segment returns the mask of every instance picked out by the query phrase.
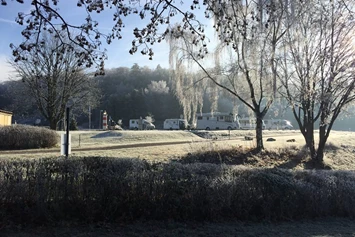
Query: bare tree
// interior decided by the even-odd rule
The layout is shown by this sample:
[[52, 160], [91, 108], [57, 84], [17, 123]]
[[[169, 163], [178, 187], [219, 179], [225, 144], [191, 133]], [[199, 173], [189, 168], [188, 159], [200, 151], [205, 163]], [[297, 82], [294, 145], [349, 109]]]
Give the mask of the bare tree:
[[77, 106], [83, 103], [94, 101], [91, 97], [96, 95], [95, 87], [92, 80], [84, 71], [80, 65], [80, 61], [71, 49], [68, 50], [68, 44], [62, 44], [62, 41], [57, 38], [54, 38], [50, 35], [44, 34], [41, 39], [43, 43], [40, 48], [37, 48], [36, 52], [27, 52], [25, 60], [15, 62], [11, 61], [10, 63], [16, 71], [17, 75], [24, 83], [29, 90], [31, 95], [35, 100], [38, 109], [45, 118], [49, 121], [51, 129], [56, 129], [58, 123], [64, 116], [66, 106], [69, 100], [74, 101]]
[[[288, 32], [285, 42], [284, 69], [280, 76], [283, 87], [281, 93], [288, 99], [295, 117], [309, 149], [312, 158], [318, 165], [323, 162], [325, 144], [335, 121], [345, 106], [354, 101], [355, 97], [354, 91], [355, 81], [355, 46], [352, 38], [355, 33], [355, 23], [352, 12], [348, 9], [354, 9], [354, 5], [352, 1], [331, 1], [327, 2], [319, 1], [310, 1], [304, 6], [305, 12], [301, 15], [300, 19]], [[319, 139], [317, 148], [315, 142], [314, 127], [317, 120], [319, 120]]]
[[[276, 56], [280, 50], [280, 43], [286, 32], [290, 24], [286, 12], [291, 11], [293, 5], [287, 1], [281, 0], [275, 0], [273, 1], [206, 1], [207, 5], [205, 14], [214, 20], [214, 25], [220, 44], [216, 51], [216, 67], [211, 70], [206, 67], [203, 60], [206, 56], [208, 51], [204, 45], [200, 46], [200, 36], [185, 30], [179, 25], [171, 29], [170, 44], [174, 46], [170, 53], [176, 57], [176, 63], [187, 59], [187, 64], [196, 63], [202, 73], [199, 81], [206, 79], [216, 86], [228, 92], [248, 107], [253, 113], [256, 118], [256, 124], [257, 150], [264, 149], [262, 134], [262, 121], [273, 102], [276, 92], [276, 87], [278, 64]], [[222, 56], [223, 49], [233, 55], [232, 60], [227, 63]], [[181, 64], [173, 64], [175, 71], [181, 71]], [[219, 96], [215, 92], [214, 96]]]

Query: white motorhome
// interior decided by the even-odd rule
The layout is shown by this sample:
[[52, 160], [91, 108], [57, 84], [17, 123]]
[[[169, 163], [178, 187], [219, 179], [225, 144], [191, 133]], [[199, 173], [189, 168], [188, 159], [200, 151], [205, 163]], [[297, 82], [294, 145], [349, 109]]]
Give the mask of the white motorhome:
[[239, 129], [239, 124], [237, 118], [236, 120], [236, 115], [235, 115], [231, 113], [213, 112], [215, 113], [201, 113], [197, 114], [197, 118], [196, 129], [215, 130], [222, 130], [226, 129], [230, 130], [235, 129]]
[[182, 130], [189, 129], [190, 127], [187, 121], [188, 120], [182, 119], [167, 119], [164, 121], [163, 128], [163, 129], [168, 130]]
[[154, 124], [150, 122], [145, 119], [130, 119], [129, 122], [129, 129], [138, 130], [151, 130], [155, 129], [155, 125]]
[[[238, 118], [240, 129], [255, 129], [256, 127], [256, 118], [245, 117], [243, 118]], [[262, 128], [265, 129], [266, 127], [264, 121], [264, 119], [262, 123]]]
[[284, 130], [293, 129], [293, 126], [290, 121], [282, 119], [266, 119], [268, 120], [264, 120], [266, 128], [267, 129], [280, 129]]

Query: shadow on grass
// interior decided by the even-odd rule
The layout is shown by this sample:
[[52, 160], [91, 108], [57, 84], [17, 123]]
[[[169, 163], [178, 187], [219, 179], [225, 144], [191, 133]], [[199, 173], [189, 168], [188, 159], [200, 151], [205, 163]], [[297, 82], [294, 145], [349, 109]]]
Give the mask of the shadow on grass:
[[[286, 169], [294, 169], [298, 167], [304, 169], [324, 169], [328, 170], [332, 168], [323, 163], [318, 163], [311, 160], [306, 147], [301, 148], [293, 147], [285, 149], [256, 151], [256, 149], [244, 149], [241, 147], [237, 148], [197, 152], [188, 154], [175, 161], [183, 164], [202, 163], [234, 165], [242, 165], [250, 167], [261, 168], [270, 167]], [[335, 150], [335, 146], [331, 148]]]
[[224, 149], [224, 150], [200, 152], [194, 153], [189, 153], [185, 156], [182, 157], [177, 161], [183, 164], [201, 163], [222, 164], [231, 165], [235, 165], [256, 164], [257, 162], [254, 156], [258, 154], [257, 150], [251, 149], [245, 149], [241, 150], [237, 149]]

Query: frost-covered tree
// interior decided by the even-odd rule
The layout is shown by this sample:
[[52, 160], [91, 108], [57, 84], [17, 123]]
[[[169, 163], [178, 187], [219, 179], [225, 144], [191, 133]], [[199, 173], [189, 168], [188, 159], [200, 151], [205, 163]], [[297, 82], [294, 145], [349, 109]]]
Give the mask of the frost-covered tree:
[[206, 86], [202, 83], [196, 83], [200, 81], [200, 74], [187, 71], [184, 64], [180, 63], [175, 64], [176, 68], [175, 70], [171, 70], [170, 77], [174, 81], [173, 86], [173, 90], [177, 99], [178, 99], [183, 110], [183, 117], [187, 120], [194, 124], [196, 123], [196, 113], [202, 111], [203, 101]]
[[167, 83], [168, 82], [160, 80], [162, 81], [151, 81], [151, 83], [145, 88], [145, 92], [146, 94], [150, 93], [163, 94], [168, 94], [169, 92], [169, 86], [168, 88]]
[[[283, 70], [279, 73], [283, 87], [280, 92], [287, 98], [302, 133], [304, 137], [312, 158], [318, 164], [323, 162], [325, 145], [335, 121], [345, 106], [354, 101], [355, 97], [355, 42], [353, 38], [355, 34], [355, 23], [353, 10], [355, 6], [353, 1], [310, 1], [303, 5], [304, 10], [299, 19], [288, 32], [284, 42], [285, 48], [283, 62]], [[316, 120], [319, 120], [319, 138], [317, 147], [314, 132]]]
[[[278, 64], [276, 57], [281, 49], [280, 44], [281, 40], [291, 23], [286, 12], [291, 12], [293, 4], [283, 0], [275, 0], [273, 1], [208, 1], [205, 15], [214, 20], [214, 26], [219, 44], [214, 53], [214, 67], [208, 66], [208, 49], [200, 44], [200, 36], [187, 30], [178, 25], [171, 29], [169, 40], [171, 47], [171, 54], [175, 59], [171, 67], [177, 75], [173, 75], [178, 85], [182, 82], [180, 74], [184, 74], [183, 67], [195, 71], [197, 67], [200, 72], [199, 78], [194, 82], [209, 81], [201, 88], [210, 87], [211, 96], [216, 102], [221, 89], [228, 92], [249, 108], [256, 120], [257, 151], [264, 148], [262, 136], [262, 120], [273, 102], [276, 90]], [[190, 65], [195, 64], [195, 69]]]

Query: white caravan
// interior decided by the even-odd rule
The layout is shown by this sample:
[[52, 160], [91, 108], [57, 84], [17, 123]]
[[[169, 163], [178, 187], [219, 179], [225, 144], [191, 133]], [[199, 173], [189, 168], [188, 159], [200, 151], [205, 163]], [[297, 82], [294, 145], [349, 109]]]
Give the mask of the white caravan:
[[164, 121], [163, 128], [163, 129], [168, 130], [181, 130], [190, 129], [190, 127], [187, 121], [188, 120], [182, 119], [167, 119]]
[[230, 130], [235, 129], [239, 129], [239, 124], [237, 118], [236, 120], [236, 116], [231, 113], [213, 112], [215, 113], [201, 113], [197, 114], [197, 118], [196, 129], [215, 130], [219, 130], [217, 129], [223, 130], [227, 129]]
[[130, 119], [129, 122], [129, 129], [138, 130], [151, 130], [155, 129], [155, 125], [154, 124], [150, 122], [145, 119]]
[[[255, 129], [256, 127], [256, 118], [244, 117], [245, 118], [240, 118], [238, 119], [239, 123], [240, 129]], [[264, 121], [264, 119], [262, 123], [262, 128], [265, 129], [266, 127]]]
[[268, 120], [264, 120], [266, 127], [266, 129], [280, 129], [284, 130], [293, 129], [293, 126], [290, 121], [282, 119], [266, 119]]

